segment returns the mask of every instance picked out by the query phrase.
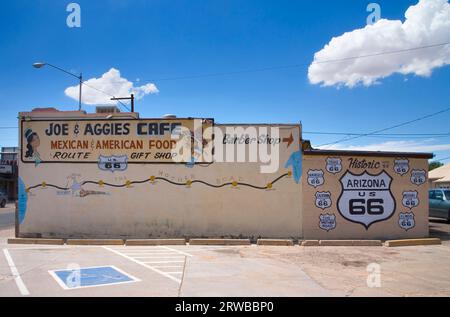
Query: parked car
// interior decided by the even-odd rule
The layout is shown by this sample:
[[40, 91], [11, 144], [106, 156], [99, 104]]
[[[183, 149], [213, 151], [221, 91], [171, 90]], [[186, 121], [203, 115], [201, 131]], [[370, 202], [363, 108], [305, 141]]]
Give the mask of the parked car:
[[429, 192], [429, 216], [432, 217], [443, 218], [450, 222], [450, 189], [430, 189]]
[[8, 198], [6, 194], [0, 191], [0, 207], [3, 208], [5, 207], [7, 202]]

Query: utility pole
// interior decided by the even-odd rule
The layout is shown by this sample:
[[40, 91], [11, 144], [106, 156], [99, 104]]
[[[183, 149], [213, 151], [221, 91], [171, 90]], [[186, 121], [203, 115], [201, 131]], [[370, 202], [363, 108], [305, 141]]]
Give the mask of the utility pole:
[[134, 94], [131, 94], [130, 97], [116, 97], [118, 98], [114, 97], [110, 99], [112, 100], [131, 100], [131, 112], [134, 112]]

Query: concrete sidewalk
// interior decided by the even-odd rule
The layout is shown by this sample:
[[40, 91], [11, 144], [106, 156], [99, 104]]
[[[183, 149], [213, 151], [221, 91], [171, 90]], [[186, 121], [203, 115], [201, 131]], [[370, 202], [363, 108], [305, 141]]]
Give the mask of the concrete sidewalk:
[[[31, 296], [217, 296], [221, 297], [238, 296], [450, 296], [450, 240], [445, 238], [450, 230], [450, 224], [440, 221], [431, 222], [434, 235], [437, 231], [443, 240], [441, 245], [401, 247], [397, 248], [352, 246], [348, 247], [316, 246], [223, 246], [201, 245], [138, 246], [23, 245], [6, 244], [7, 238], [14, 235], [13, 224], [8, 217], [0, 231], [0, 296], [24, 296], [24, 286]], [[113, 267], [139, 280], [127, 283], [65, 290], [49, 272], [53, 270], [64, 270], [74, 265], [84, 268], [93, 267]], [[378, 276], [380, 284], [375, 287], [369, 287], [367, 281], [373, 271], [367, 268], [379, 268]], [[8, 210], [2, 210], [0, 214], [8, 214]]]

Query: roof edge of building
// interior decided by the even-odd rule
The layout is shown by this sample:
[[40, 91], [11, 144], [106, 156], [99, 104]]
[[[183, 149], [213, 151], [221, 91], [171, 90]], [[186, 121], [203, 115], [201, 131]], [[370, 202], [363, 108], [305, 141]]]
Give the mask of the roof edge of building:
[[333, 150], [311, 149], [307, 149], [302, 152], [306, 155], [322, 155], [355, 156], [384, 157], [404, 157], [415, 158], [430, 159], [435, 156], [431, 153], [409, 152], [400, 152], [378, 151], [364, 151], [342, 150]]

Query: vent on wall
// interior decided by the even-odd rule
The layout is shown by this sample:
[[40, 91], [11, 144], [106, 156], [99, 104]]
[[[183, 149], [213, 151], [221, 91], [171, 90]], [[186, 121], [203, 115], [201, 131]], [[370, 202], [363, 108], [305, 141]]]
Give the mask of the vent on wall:
[[96, 113], [105, 114], [116, 113], [120, 113], [120, 109], [116, 106], [97, 106], [96, 109]]

